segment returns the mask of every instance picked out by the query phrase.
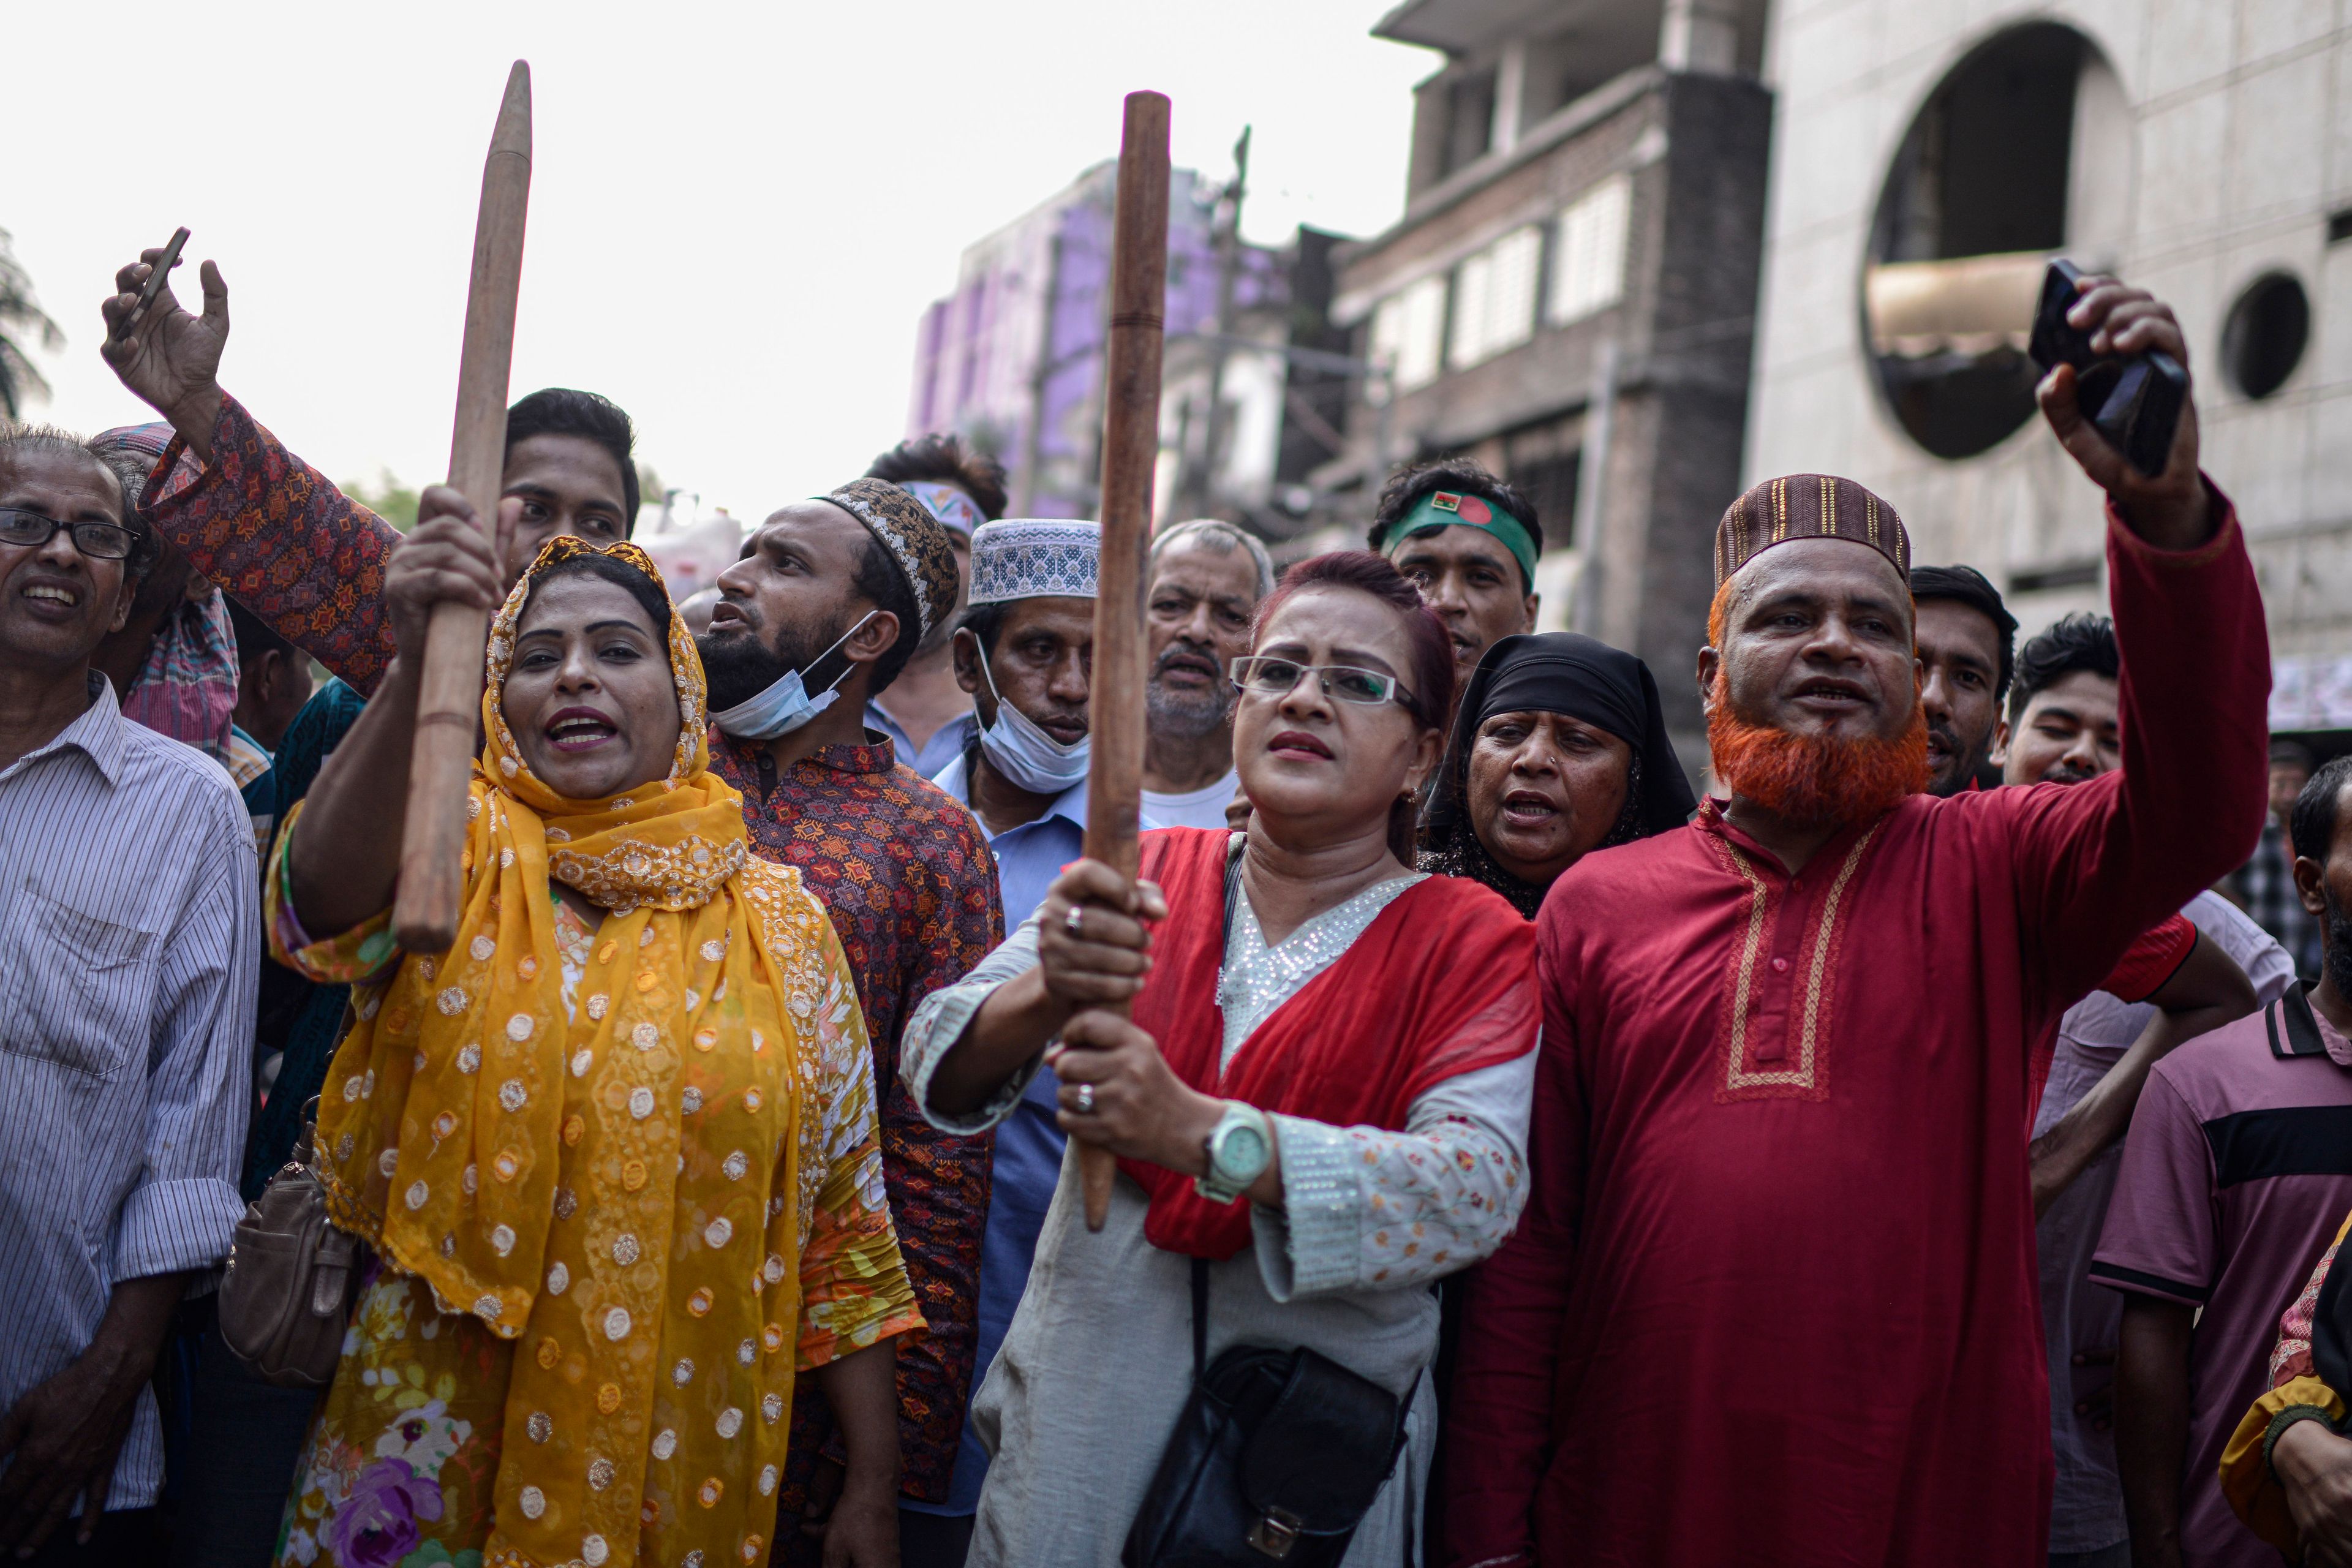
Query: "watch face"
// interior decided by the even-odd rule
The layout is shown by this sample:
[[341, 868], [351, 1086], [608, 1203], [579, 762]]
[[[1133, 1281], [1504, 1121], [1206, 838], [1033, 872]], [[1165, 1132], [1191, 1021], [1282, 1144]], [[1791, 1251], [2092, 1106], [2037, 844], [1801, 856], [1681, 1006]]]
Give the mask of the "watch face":
[[1243, 1123], [1229, 1128], [1219, 1142], [1215, 1161], [1222, 1173], [1244, 1181], [1254, 1180], [1265, 1168], [1271, 1152], [1255, 1127]]

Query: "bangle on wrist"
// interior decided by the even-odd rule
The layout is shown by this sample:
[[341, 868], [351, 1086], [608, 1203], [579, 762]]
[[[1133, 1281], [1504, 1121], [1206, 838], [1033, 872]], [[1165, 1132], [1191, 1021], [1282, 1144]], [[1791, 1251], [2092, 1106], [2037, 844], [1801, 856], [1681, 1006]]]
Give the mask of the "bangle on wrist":
[[2277, 1442], [2292, 1426], [2305, 1420], [2318, 1421], [2331, 1435], [2336, 1431], [2331, 1413], [2323, 1407], [2308, 1405], [2294, 1405], [2286, 1407], [2274, 1415], [2265, 1428], [2262, 1447], [2263, 1466], [2273, 1480], [2284, 1481], [2274, 1468], [2273, 1456]]

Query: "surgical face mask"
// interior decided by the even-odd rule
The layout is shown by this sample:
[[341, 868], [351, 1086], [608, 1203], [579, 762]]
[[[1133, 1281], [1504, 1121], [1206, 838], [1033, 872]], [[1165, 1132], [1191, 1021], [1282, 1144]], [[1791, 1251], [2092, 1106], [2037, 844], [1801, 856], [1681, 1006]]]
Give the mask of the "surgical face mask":
[[[802, 670], [792, 670], [759, 694], [736, 706], [712, 714], [712, 720], [724, 733], [740, 740], [773, 740], [803, 727], [833, 704], [839, 698], [837, 689], [851, 670], [848, 665], [824, 691], [812, 697], [805, 692]], [[807, 665], [811, 668], [836, 649], [879, 611], [869, 612]]]
[[998, 694], [984, 650], [981, 661], [984, 679], [996, 704], [996, 721], [980, 732], [980, 747], [995, 769], [1019, 788], [1037, 794], [1060, 794], [1087, 775], [1090, 758], [1090, 734], [1066, 744], [1055, 740]]

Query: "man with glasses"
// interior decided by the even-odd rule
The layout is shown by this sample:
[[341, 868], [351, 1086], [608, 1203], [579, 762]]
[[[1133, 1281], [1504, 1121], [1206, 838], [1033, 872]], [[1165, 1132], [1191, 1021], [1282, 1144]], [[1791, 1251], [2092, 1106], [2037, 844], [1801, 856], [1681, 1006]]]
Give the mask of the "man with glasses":
[[163, 1469], [162, 1433], [150, 1380], [182, 1296], [225, 1257], [242, 1205], [235, 1182], [245, 1128], [259, 931], [251, 825], [230, 778], [196, 751], [129, 721], [92, 654], [123, 621], [158, 542], [126, 500], [126, 475], [89, 443], [52, 430], [0, 433], [0, 948], [8, 957], [0, 995], [0, 1551], [35, 1563], [142, 1564], [156, 1561], [153, 1518]]

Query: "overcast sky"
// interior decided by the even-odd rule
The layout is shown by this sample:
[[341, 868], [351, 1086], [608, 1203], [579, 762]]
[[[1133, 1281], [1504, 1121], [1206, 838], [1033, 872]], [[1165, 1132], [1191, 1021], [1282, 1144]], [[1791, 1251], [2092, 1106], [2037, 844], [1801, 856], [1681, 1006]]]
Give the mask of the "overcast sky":
[[[1034, 0], [742, 4], [267, 5], [228, 2], [200, 8], [19, 5], [8, 23], [14, 157], [0, 184], [0, 221], [68, 345], [38, 360], [55, 395], [29, 414], [87, 431], [148, 416], [99, 360], [97, 306], [116, 267], [186, 224], [189, 260], [217, 259], [229, 281], [233, 331], [222, 382], [294, 448], [340, 481], [387, 469], [413, 485], [446, 471], [466, 277], [483, 156], [509, 63], [526, 57], [534, 73], [536, 156], [512, 385], [578, 385], [610, 395], [635, 416], [641, 455], [664, 479], [748, 517], [847, 479], [902, 434], [919, 313], [952, 286], [961, 249], [1116, 153], [1122, 93], [1150, 87], [1172, 97], [1174, 161], [1223, 179], [1241, 126], [1255, 123], [1248, 237], [1278, 241], [1300, 222], [1365, 235], [1402, 210], [1412, 88], [1438, 57], [1368, 36], [1390, 0]], [[198, 300], [192, 264], [174, 276], [191, 309]]]

